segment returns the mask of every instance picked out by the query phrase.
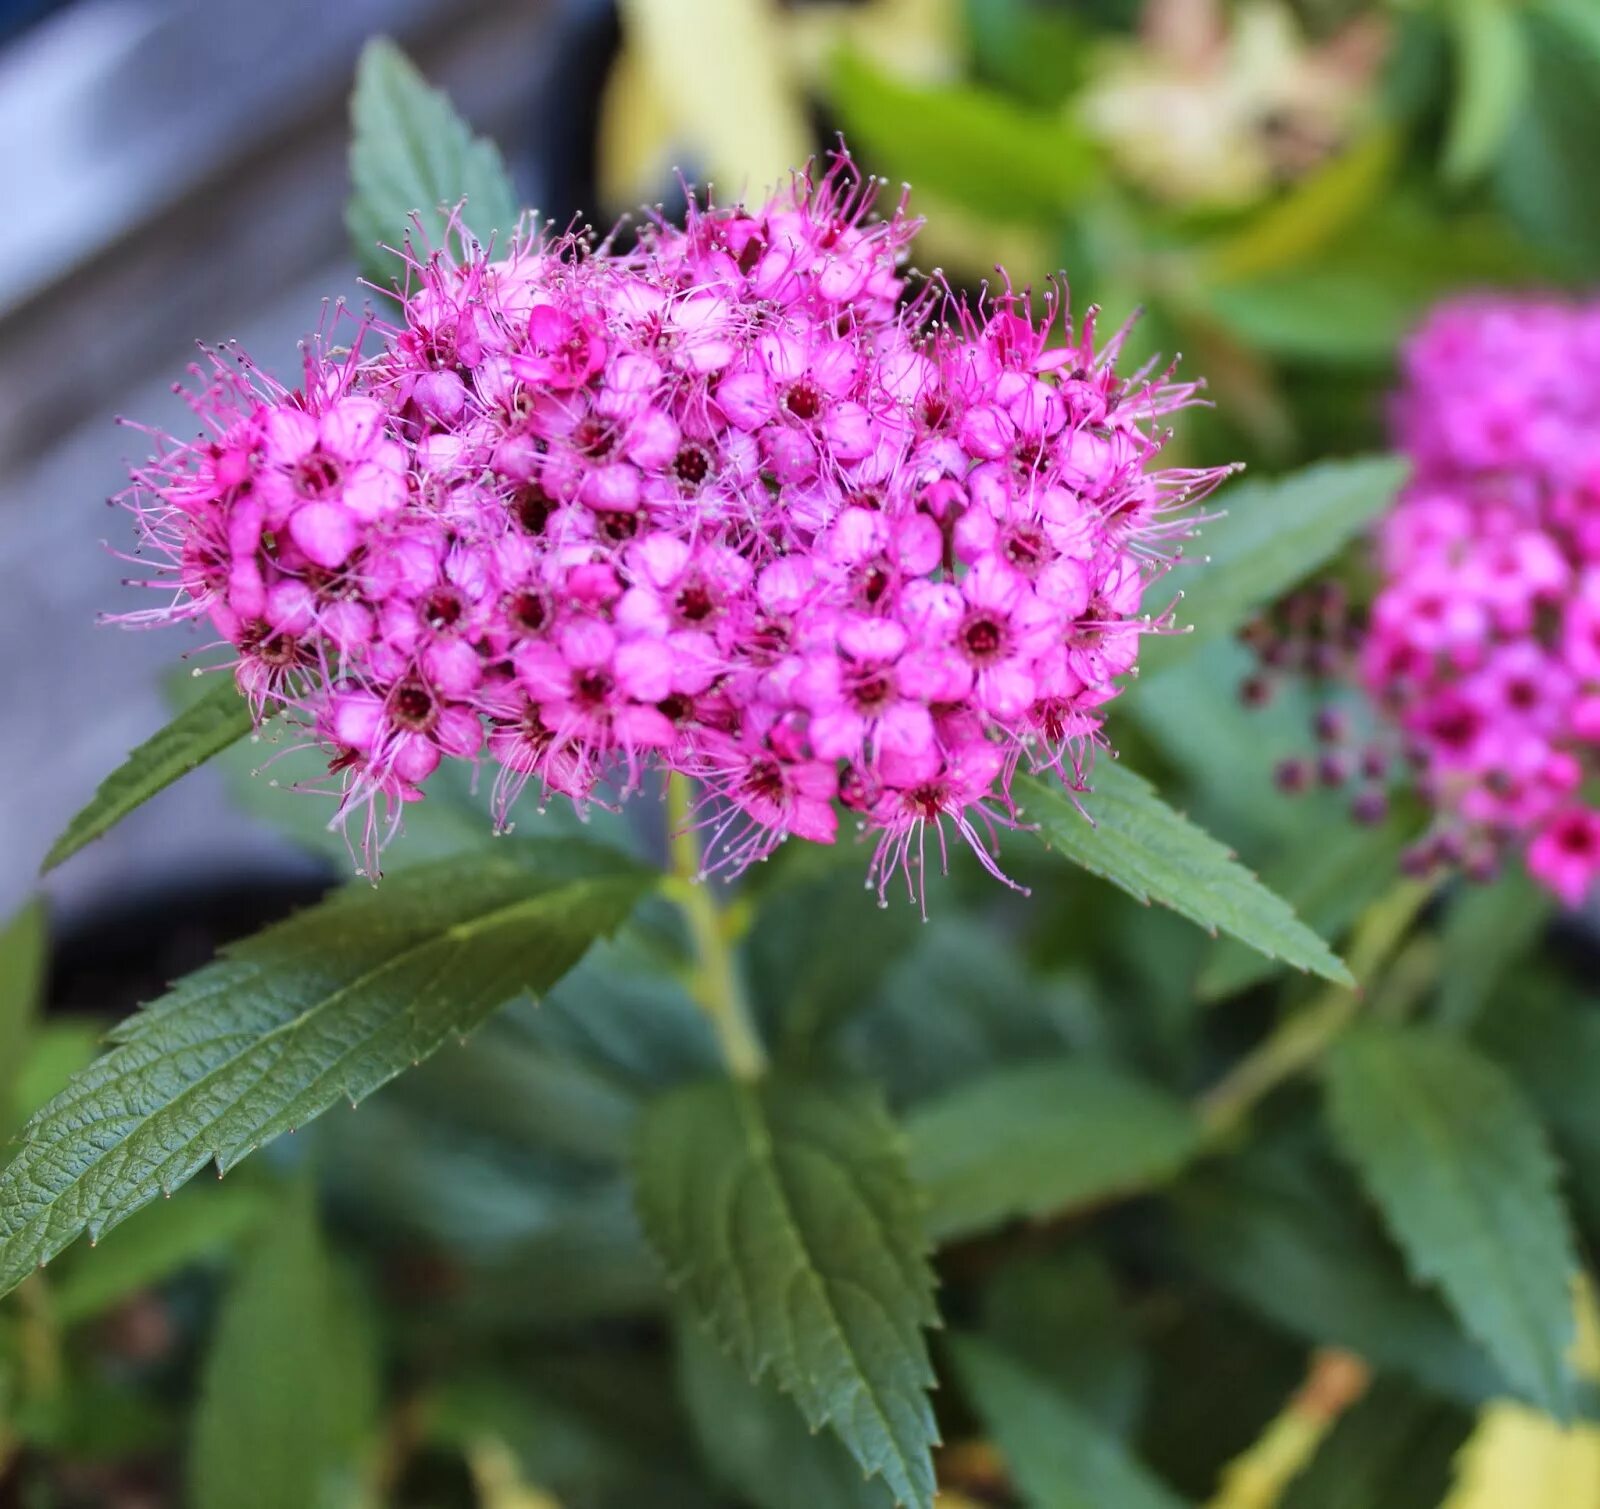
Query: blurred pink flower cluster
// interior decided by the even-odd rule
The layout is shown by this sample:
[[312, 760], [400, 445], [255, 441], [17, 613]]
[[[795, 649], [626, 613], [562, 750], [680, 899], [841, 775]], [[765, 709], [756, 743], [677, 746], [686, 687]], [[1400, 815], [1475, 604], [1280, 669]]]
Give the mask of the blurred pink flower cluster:
[[1600, 305], [1484, 298], [1447, 304], [1416, 334], [1404, 356], [1404, 385], [1394, 411], [1399, 442], [1415, 464], [1414, 477], [1380, 533], [1379, 562], [1383, 575], [1361, 659], [1362, 680], [1401, 730], [1442, 824], [1433, 842], [1450, 854], [1491, 855], [1525, 845], [1530, 873], [1570, 905], [1582, 901], [1600, 872], [1600, 820], [1593, 783], [1600, 772]]
[[1008, 784], [1018, 765], [1053, 770], [1079, 789], [1100, 710], [1138, 657], [1143, 593], [1186, 523], [1175, 515], [1223, 474], [1154, 469], [1163, 436], [1150, 421], [1192, 400], [1193, 387], [1113, 369], [1121, 334], [1096, 353], [1093, 313], [1052, 346], [1053, 296], [1038, 319], [1011, 293], [972, 310], [930, 282], [908, 297], [904, 261], [917, 221], [871, 216], [873, 194], [843, 158], [817, 181], [803, 175], [759, 209], [690, 206], [685, 227], [647, 224], [632, 247], [523, 234], [497, 255], [417, 257], [396, 323], [364, 325], [349, 352], [310, 347], [303, 386], [292, 392], [216, 358], [192, 401], [206, 432], [190, 443], [165, 439], [125, 496], [174, 600], [148, 619], [207, 617], [238, 652], [235, 676], [260, 709], [286, 708], [328, 752], [342, 821], [358, 813], [367, 865], [442, 759], [492, 762], [499, 823], [528, 783], [585, 805], [603, 784], [625, 796], [653, 765], [699, 780], [711, 865], [734, 872], [791, 835], [831, 843], [840, 804], [880, 839], [872, 870], [880, 891], [899, 868], [919, 888], [925, 828], [949, 821], [993, 870], [992, 827], [1014, 824]]

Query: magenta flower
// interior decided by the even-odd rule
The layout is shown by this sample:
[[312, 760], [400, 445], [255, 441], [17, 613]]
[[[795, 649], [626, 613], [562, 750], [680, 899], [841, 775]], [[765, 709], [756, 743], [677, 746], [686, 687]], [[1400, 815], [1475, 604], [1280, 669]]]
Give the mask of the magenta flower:
[[786, 839], [834, 842], [840, 803], [880, 838], [871, 872], [881, 889], [897, 871], [920, 893], [930, 826], [941, 864], [948, 828], [993, 868], [994, 831], [1015, 824], [1008, 784], [1020, 762], [1081, 784], [1108, 703], [1135, 662], [1141, 635], [1167, 622], [1138, 616], [1168, 540], [1188, 527], [1181, 511], [1226, 473], [1158, 471], [1161, 416], [1194, 400], [1194, 387], [1114, 370], [1120, 335], [1097, 353], [1092, 315], [1075, 329], [1051, 296], [1038, 319], [1020, 295], [969, 308], [931, 282], [908, 299], [902, 261], [917, 226], [901, 206], [875, 220], [872, 191], [843, 156], [817, 180], [805, 175], [757, 209], [691, 206], [684, 227], [649, 225], [632, 252], [525, 233], [497, 256], [417, 258], [396, 323], [362, 326], [345, 357], [314, 344], [295, 392], [216, 360], [193, 404], [208, 428], [202, 442], [165, 441], [125, 495], [172, 600], [149, 618], [207, 617], [236, 651], [235, 675], [259, 706], [283, 708], [326, 748], [343, 820], [356, 819], [368, 869], [441, 760], [487, 760], [497, 768], [493, 812], [502, 825], [528, 784], [585, 805], [605, 785], [627, 794], [655, 767], [698, 778], [713, 867], [732, 873]]
[[1415, 475], [1379, 534], [1378, 560], [1383, 576], [1359, 656], [1360, 675], [1380, 708], [1393, 720], [1437, 814], [1436, 831], [1418, 853], [1419, 863], [1445, 857], [1487, 870], [1508, 848], [1525, 847], [1529, 872], [1570, 905], [1582, 900], [1600, 874], [1600, 816], [1574, 799], [1600, 770], [1600, 307], [1549, 300], [1475, 299], [1452, 303], [1437, 311], [1406, 349], [1404, 387], [1394, 406], [1400, 443], [1415, 463]]

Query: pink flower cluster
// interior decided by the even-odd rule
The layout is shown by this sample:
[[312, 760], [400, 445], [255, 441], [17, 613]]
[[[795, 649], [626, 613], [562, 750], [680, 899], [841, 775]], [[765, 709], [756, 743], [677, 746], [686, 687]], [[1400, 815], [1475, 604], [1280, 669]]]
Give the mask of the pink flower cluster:
[[1492, 855], [1525, 845], [1529, 871], [1570, 905], [1582, 901], [1600, 872], [1600, 812], [1594, 803], [1600, 767], [1600, 305], [1485, 298], [1452, 303], [1438, 310], [1408, 346], [1395, 417], [1400, 444], [1416, 463], [1413, 478], [1381, 531], [1378, 560], [1383, 576], [1360, 661], [1362, 680], [1401, 731], [1425, 792], [1441, 815], [1438, 835], [1449, 853]]
[[924, 829], [949, 822], [995, 868], [975, 824], [1015, 823], [1007, 788], [1020, 762], [1082, 785], [1085, 754], [1152, 621], [1140, 608], [1184, 507], [1223, 474], [1155, 469], [1156, 418], [1193, 400], [1194, 387], [1113, 370], [1121, 334], [1096, 354], [1093, 313], [1053, 345], [1054, 297], [1037, 321], [1019, 296], [970, 309], [929, 283], [909, 297], [903, 265], [917, 221], [871, 216], [872, 194], [843, 158], [823, 177], [802, 176], [759, 209], [690, 207], [685, 226], [647, 225], [632, 249], [525, 233], [499, 255], [417, 258], [395, 324], [368, 323], [346, 353], [313, 346], [295, 392], [215, 358], [191, 402], [207, 428], [198, 441], [163, 441], [126, 496], [173, 600], [148, 618], [207, 617], [236, 650], [237, 681], [261, 709], [288, 709], [328, 751], [344, 818], [362, 812], [368, 866], [441, 759], [492, 762], [499, 823], [528, 783], [586, 804], [604, 783], [625, 796], [652, 766], [699, 780], [713, 866], [735, 871], [790, 835], [831, 843], [841, 805], [880, 839], [873, 869], [880, 891], [898, 868], [920, 885]]

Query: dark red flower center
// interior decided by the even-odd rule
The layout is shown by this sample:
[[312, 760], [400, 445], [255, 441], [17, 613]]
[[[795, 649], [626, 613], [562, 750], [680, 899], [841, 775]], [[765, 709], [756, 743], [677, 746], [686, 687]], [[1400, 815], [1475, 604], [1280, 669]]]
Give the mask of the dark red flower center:
[[575, 448], [590, 457], [598, 458], [607, 455], [615, 444], [616, 428], [598, 415], [588, 415], [578, 424], [573, 433], [572, 442]]
[[462, 616], [463, 606], [458, 594], [447, 588], [436, 588], [424, 600], [422, 606], [422, 617], [431, 629], [440, 630], [453, 626]]
[[1506, 688], [1506, 700], [1509, 706], [1520, 711], [1528, 711], [1536, 708], [1540, 701], [1540, 689], [1533, 680], [1523, 677], [1517, 677], [1510, 681]]
[[1020, 571], [1027, 573], [1037, 569], [1045, 557], [1047, 546], [1042, 532], [1032, 526], [1020, 526], [1008, 532], [1002, 548], [1005, 559]]
[[605, 671], [596, 669], [584, 672], [576, 679], [576, 691], [580, 700], [592, 706], [603, 704], [611, 693], [614, 683], [612, 677]]
[[622, 543], [632, 539], [637, 535], [640, 525], [640, 516], [637, 512], [621, 511], [607, 511], [598, 515], [599, 532], [602, 536], [613, 543]]
[[700, 583], [694, 583], [681, 588], [675, 600], [675, 608], [678, 615], [687, 622], [698, 623], [711, 616], [716, 610], [716, 601], [705, 585]]
[[258, 658], [268, 665], [279, 668], [287, 668], [298, 663], [301, 658], [299, 641], [295, 636], [282, 633], [271, 633], [262, 639], [257, 648]]
[[747, 771], [744, 782], [746, 793], [774, 802], [781, 802], [787, 793], [781, 768], [776, 761], [769, 758], [761, 758], [753, 762]]
[[508, 617], [516, 627], [527, 633], [535, 633], [543, 628], [548, 618], [548, 604], [541, 594], [531, 591], [525, 591], [513, 595], [507, 605]]
[[869, 607], [875, 607], [885, 595], [891, 583], [891, 577], [888, 571], [878, 564], [867, 567], [861, 574], [859, 592], [861, 600]]
[[809, 421], [817, 417], [823, 406], [823, 392], [812, 379], [802, 379], [789, 387], [784, 400], [785, 406], [790, 413], [802, 421]]
[[889, 678], [880, 671], [865, 677], [857, 682], [852, 689], [852, 700], [859, 711], [866, 713], [878, 711], [892, 699], [892, 684]]
[[511, 508], [519, 526], [526, 534], [538, 536], [542, 534], [556, 505], [538, 484], [530, 483], [522, 488], [512, 497]]
[[700, 484], [709, 475], [711, 467], [709, 454], [700, 446], [686, 443], [678, 452], [673, 463], [673, 470], [681, 481], [692, 486]]
[[1003, 626], [988, 616], [981, 615], [969, 619], [962, 627], [959, 634], [959, 641], [966, 655], [973, 661], [981, 664], [992, 661], [1000, 656], [1005, 644], [1005, 632]]
[[1588, 824], [1580, 822], [1569, 822], [1562, 825], [1558, 832], [1557, 838], [1559, 846], [1564, 853], [1577, 857], [1587, 858], [1596, 852], [1597, 844], [1595, 832]]
[[1429, 722], [1430, 731], [1439, 742], [1447, 746], [1459, 749], [1469, 745], [1477, 735], [1481, 726], [1481, 718], [1474, 708], [1464, 703], [1448, 707], [1435, 713]]
[[316, 448], [295, 464], [293, 473], [295, 488], [305, 497], [323, 497], [337, 488], [343, 478], [343, 468], [339, 460]]
[[397, 688], [391, 697], [390, 710], [394, 722], [403, 728], [420, 732], [427, 730], [436, 719], [436, 703], [430, 692], [418, 683], [408, 683]]

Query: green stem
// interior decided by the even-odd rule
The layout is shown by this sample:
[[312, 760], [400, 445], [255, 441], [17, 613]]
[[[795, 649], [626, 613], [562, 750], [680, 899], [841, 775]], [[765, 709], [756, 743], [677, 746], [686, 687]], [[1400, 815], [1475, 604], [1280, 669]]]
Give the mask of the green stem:
[[755, 1080], [766, 1070], [766, 1055], [754, 1027], [735, 962], [732, 930], [725, 912], [716, 903], [703, 880], [701, 845], [691, 817], [692, 793], [688, 778], [675, 772], [668, 777], [667, 812], [672, 880], [666, 891], [682, 911], [694, 946], [695, 964], [691, 983], [694, 996], [710, 1020], [731, 1074], [740, 1080]]
[[1231, 1133], [1270, 1092], [1314, 1063], [1358, 1015], [1362, 1004], [1361, 988], [1371, 982], [1400, 945], [1413, 921], [1434, 892], [1432, 886], [1406, 879], [1365, 911], [1353, 935], [1349, 957], [1351, 971], [1359, 983], [1355, 990], [1335, 986], [1321, 993], [1307, 1006], [1286, 1017], [1261, 1044], [1241, 1060], [1199, 1100], [1196, 1109], [1209, 1134], [1216, 1139]]

